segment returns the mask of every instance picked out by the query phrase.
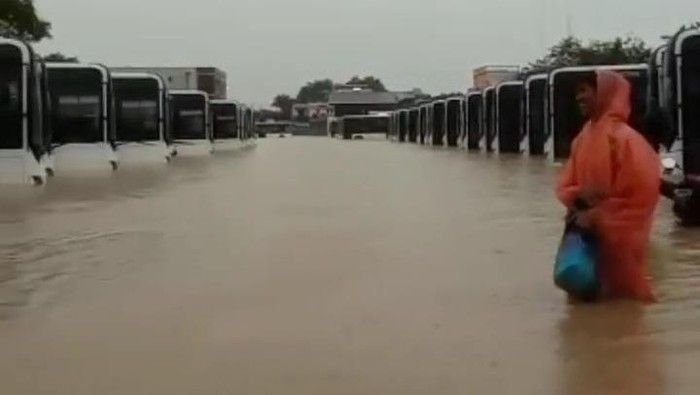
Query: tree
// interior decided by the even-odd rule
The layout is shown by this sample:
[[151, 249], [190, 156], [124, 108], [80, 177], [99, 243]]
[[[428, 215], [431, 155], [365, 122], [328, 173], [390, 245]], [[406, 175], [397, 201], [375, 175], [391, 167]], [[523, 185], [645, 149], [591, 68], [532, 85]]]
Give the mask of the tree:
[[272, 106], [280, 109], [283, 119], [291, 119], [292, 115], [292, 109], [296, 101], [295, 99], [290, 96], [286, 94], [280, 94], [275, 97], [273, 101]]
[[302, 103], [323, 102], [327, 102], [333, 89], [333, 81], [329, 79], [323, 79], [309, 82], [301, 88], [297, 96], [297, 102]]
[[644, 63], [648, 61], [651, 50], [641, 38], [631, 37], [617, 38], [610, 41], [596, 40], [584, 45], [580, 39], [573, 37], [566, 37], [550, 49], [548, 54], [530, 64], [533, 71], [545, 71], [560, 67], [586, 65], [606, 65], [623, 64]]
[[31, 42], [37, 42], [45, 38], [50, 38], [51, 23], [43, 20], [37, 15], [33, 0], [2, 0], [0, 3], [0, 36], [15, 38]]
[[368, 76], [361, 78], [358, 76], [354, 76], [351, 80], [346, 83], [352, 85], [363, 85], [372, 90], [376, 92], [386, 92], [387, 90], [381, 80], [373, 76]]
[[47, 62], [52, 62], [73, 63], [78, 63], [79, 61], [80, 60], [76, 57], [72, 56], [67, 56], [61, 53], [56, 52], [58, 53], [52, 53], [43, 57], [43, 59]]

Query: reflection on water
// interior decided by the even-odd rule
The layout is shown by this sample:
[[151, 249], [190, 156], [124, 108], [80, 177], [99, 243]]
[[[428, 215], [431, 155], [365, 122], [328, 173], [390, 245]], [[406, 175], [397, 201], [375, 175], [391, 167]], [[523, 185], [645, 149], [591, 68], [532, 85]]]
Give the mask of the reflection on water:
[[624, 394], [653, 395], [665, 393], [665, 375], [661, 352], [646, 323], [644, 307], [622, 303], [597, 306], [573, 306], [561, 321], [560, 326], [561, 336], [560, 365], [562, 371], [560, 389], [561, 393], [574, 395], [583, 394]]
[[662, 302], [649, 308], [626, 304], [570, 306], [551, 283], [553, 254], [562, 232], [562, 213], [551, 192], [557, 169], [542, 159], [467, 153], [461, 150], [388, 143], [376, 138], [354, 141], [296, 138], [263, 140], [257, 149], [199, 157], [179, 157], [165, 167], [122, 168], [106, 177], [59, 175], [43, 188], [3, 188], [0, 198], [0, 386], [2, 394], [147, 394], [236, 393], [332, 394], [519, 393], [554, 394], [695, 394], [700, 383], [695, 370], [700, 353], [700, 231], [677, 228], [667, 203], [660, 208], [653, 246], [653, 272]]

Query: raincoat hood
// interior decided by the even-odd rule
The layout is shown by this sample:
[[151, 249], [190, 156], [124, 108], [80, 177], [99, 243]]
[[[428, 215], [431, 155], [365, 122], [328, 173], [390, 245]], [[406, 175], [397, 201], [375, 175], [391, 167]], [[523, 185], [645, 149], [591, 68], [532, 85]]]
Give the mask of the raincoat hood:
[[631, 92], [631, 86], [627, 79], [619, 73], [607, 70], [597, 70], [597, 107], [595, 113], [594, 121], [603, 120], [603, 119], [614, 120], [625, 122], [629, 119], [631, 112], [631, 104], [630, 100]]

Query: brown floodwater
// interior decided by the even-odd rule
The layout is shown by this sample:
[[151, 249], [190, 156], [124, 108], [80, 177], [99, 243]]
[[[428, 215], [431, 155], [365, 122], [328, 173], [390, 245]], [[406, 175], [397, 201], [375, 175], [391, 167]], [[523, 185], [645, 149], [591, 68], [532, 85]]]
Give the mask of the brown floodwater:
[[207, 158], [180, 158], [164, 168], [122, 169], [109, 177], [57, 177], [44, 188], [18, 189], [3, 187], [0, 200], [0, 393], [5, 394], [429, 394], [697, 394], [700, 388], [700, 231], [677, 228], [666, 202], [660, 207], [653, 245], [654, 270], [661, 302], [649, 308], [623, 303], [571, 307], [551, 282], [553, 256], [562, 230], [562, 212], [552, 196], [556, 168], [539, 159], [499, 157], [376, 140], [344, 141], [321, 138], [268, 138], [250, 150]]

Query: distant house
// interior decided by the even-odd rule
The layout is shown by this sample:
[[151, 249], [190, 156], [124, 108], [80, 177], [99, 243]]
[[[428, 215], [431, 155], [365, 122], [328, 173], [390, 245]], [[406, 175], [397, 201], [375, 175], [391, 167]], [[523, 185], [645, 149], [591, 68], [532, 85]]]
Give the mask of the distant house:
[[474, 87], [480, 89], [484, 89], [491, 86], [495, 86], [504, 81], [508, 81], [518, 79], [520, 72], [520, 66], [514, 66], [488, 65], [473, 70], [473, 77]]
[[347, 89], [336, 90], [331, 93], [329, 99], [329, 104], [334, 110], [333, 112], [336, 117], [342, 117], [348, 115], [361, 115], [368, 114], [372, 112], [381, 112], [392, 111], [396, 109], [399, 101], [396, 94], [391, 92], [375, 92], [370, 90], [354, 88], [356, 89]]
[[320, 121], [325, 122], [329, 116], [333, 116], [332, 107], [327, 103], [299, 103], [293, 105], [292, 112], [292, 120], [307, 121], [311, 122], [316, 121]]

